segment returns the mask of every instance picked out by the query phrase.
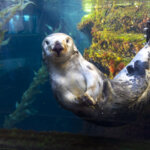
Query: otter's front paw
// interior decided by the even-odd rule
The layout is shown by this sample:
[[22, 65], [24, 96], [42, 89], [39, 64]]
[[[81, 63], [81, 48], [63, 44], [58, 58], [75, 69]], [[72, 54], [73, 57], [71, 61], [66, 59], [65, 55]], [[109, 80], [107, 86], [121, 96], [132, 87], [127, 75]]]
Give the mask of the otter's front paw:
[[85, 93], [84, 95], [77, 98], [79, 102], [79, 104], [88, 106], [93, 105], [97, 104], [96, 103], [94, 99], [92, 97]]

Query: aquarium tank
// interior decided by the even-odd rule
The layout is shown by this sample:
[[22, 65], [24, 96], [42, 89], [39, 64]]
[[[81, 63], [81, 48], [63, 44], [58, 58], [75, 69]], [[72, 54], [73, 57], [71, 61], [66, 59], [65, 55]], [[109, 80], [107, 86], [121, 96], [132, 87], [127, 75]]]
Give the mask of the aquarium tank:
[[97, 68], [101, 70], [106, 78], [113, 79], [134, 57], [144, 46], [146, 42], [144, 29], [148, 21], [150, 21], [150, 3], [146, 0], [0, 0], [0, 128], [7, 129], [14, 129], [14, 128], [26, 130], [45, 131], [67, 132], [74, 133], [97, 136], [114, 137], [132, 137], [136, 136], [141, 137], [149, 137], [150, 129], [149, 120], [149, 114], [147, 113], [135, 121], [128, 125], [115, 127], [107, 127], [93, 124], [85, 121], [71, 112], [63, 108], [56, 100], [51, 88], [48, 72], [42, 60], [42, 42], [47, 35], [60, 32], [69, 35], [74, 41], [76, 46], [85, 59], [97, 66]]

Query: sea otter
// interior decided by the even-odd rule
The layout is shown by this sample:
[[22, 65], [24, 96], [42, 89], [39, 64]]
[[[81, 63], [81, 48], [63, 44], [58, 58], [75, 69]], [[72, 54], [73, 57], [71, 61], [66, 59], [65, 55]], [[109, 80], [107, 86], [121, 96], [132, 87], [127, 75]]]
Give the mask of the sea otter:
[[150, 47], [148, 42], [138, 53], [130, 63], [112, 80], [106, 78], [100, 70], [96, 68], [93, 64], [84, 59], [76, 47], [71, 37], [63, 33], [56, 33], [48, 36], [44, 39], [42, 44], [43, 50], [42, 52], [43, 60], [47, 67], [49, 73], [50, 81], [51, 86], [55, 96], [59, 103], [65, 108], [73, 112], [77, 115], [88, 121], [93, 122], [100, 125], [109, 126], [113, 126], [122, 125], [131, 121], [135, 120], [138, 114], [146, 103], [149, 103], [150, 93], [150, 72], [149, 68], [150, 64]]

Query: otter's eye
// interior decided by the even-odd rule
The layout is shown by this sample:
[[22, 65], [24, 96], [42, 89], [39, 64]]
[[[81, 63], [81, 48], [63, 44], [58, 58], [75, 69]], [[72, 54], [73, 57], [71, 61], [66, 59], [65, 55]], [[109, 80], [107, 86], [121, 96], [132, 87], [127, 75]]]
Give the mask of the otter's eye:
[[48, 46], [49, 45], [49, 41], [46, 40], [45, 42]]
[[66, 42], [69, 43], [69, 39], [66, 39]]

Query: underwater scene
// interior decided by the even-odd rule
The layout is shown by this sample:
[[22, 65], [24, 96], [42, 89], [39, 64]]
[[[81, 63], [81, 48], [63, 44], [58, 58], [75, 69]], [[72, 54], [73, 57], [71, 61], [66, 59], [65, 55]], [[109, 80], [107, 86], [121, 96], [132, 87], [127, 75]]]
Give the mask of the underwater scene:
[[[0, 148], [15, 149], [73, 149], [97, 149], [127, 150], [150, 149], [150, 45], [150, 0], [0, 0]], [[14, 139], [23, 140], [22, 145], [16, 142], [17, 147], [13, 146]]]

